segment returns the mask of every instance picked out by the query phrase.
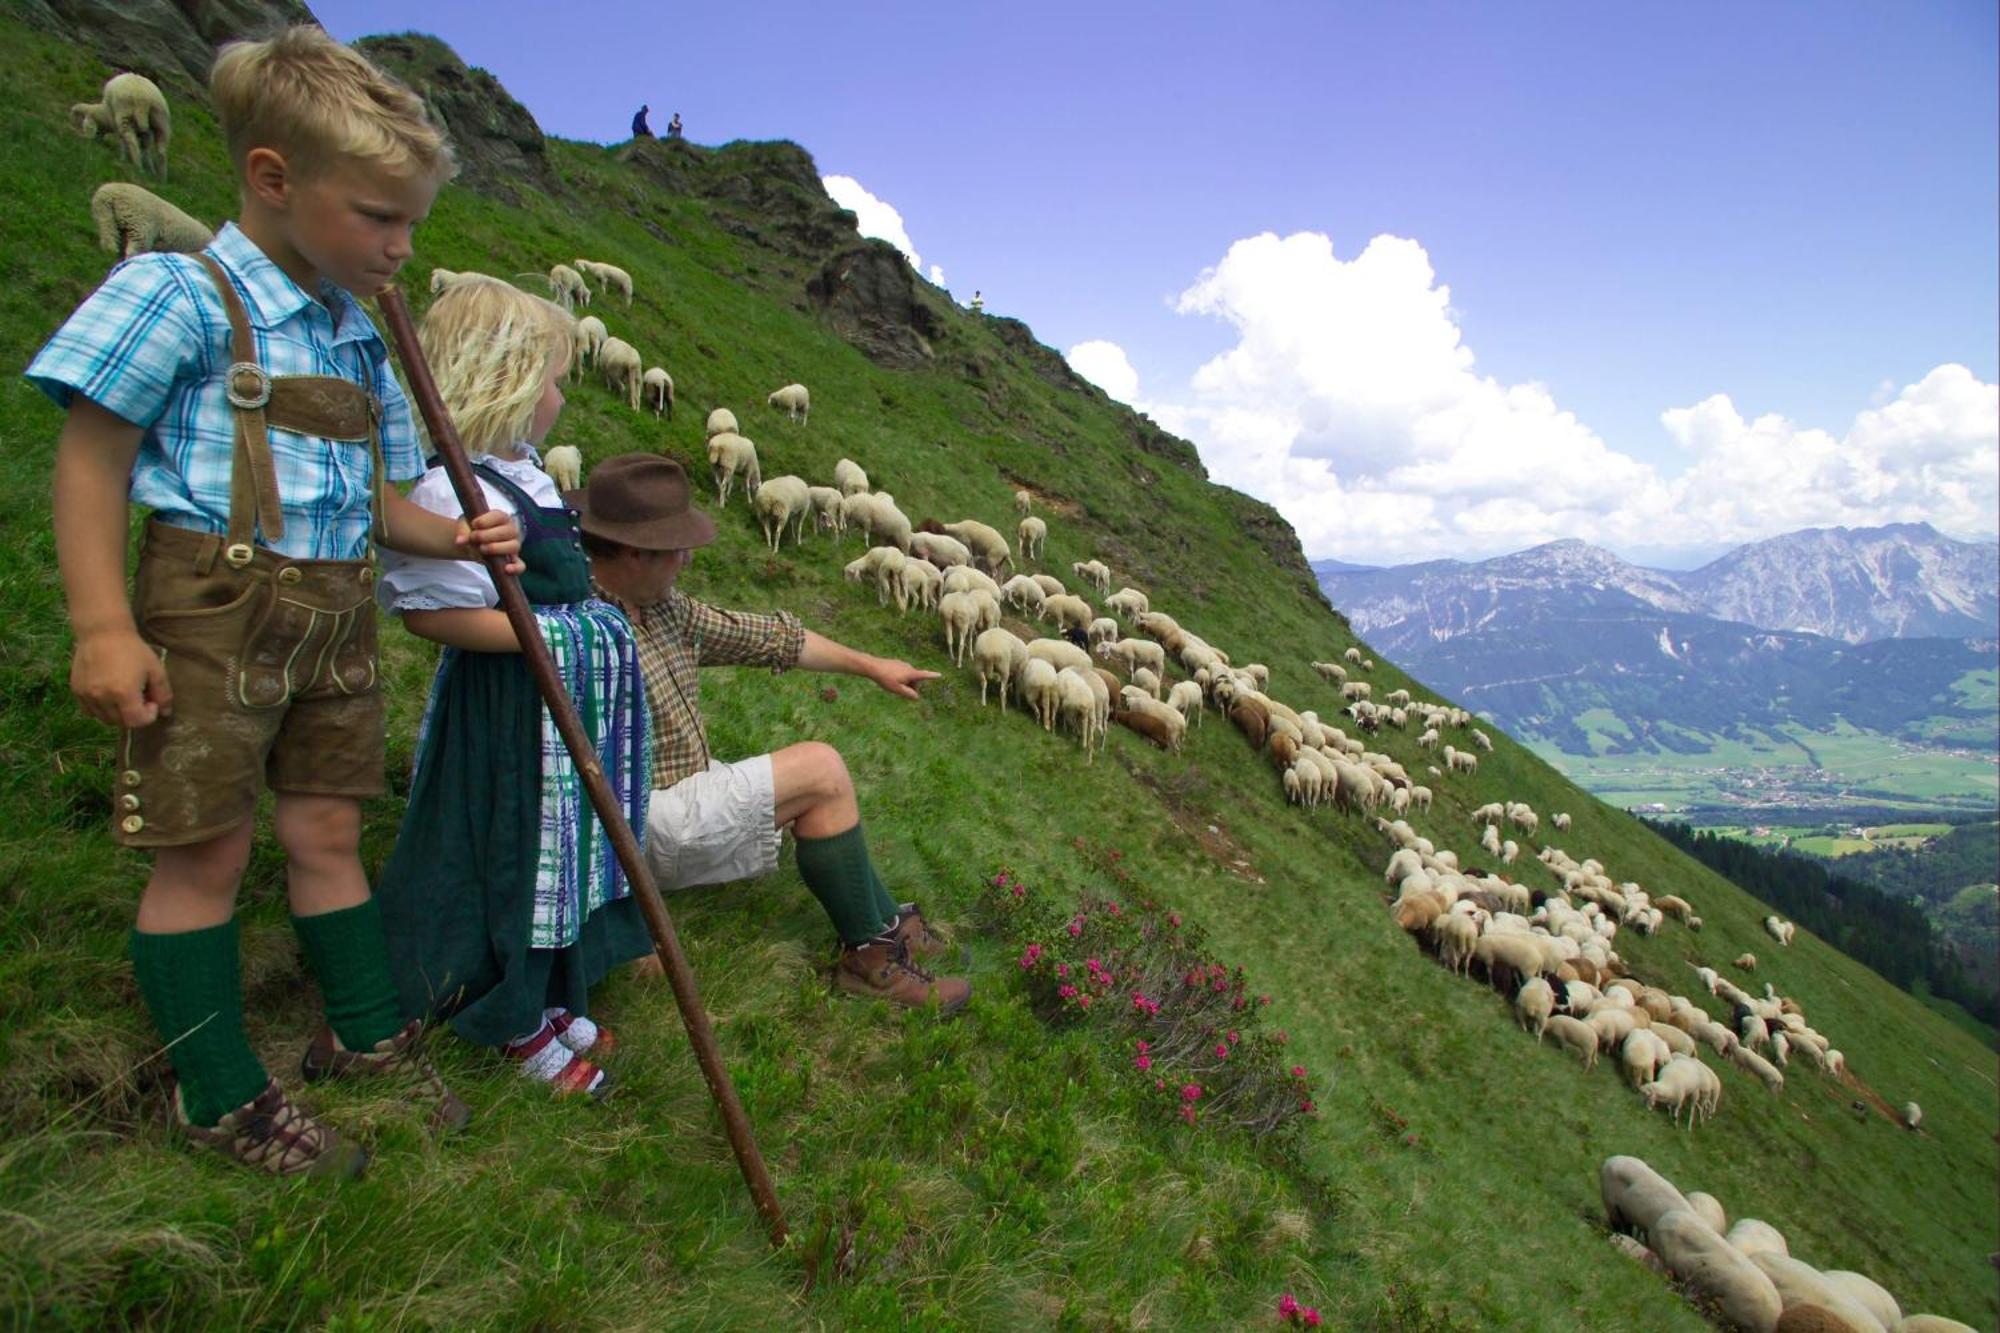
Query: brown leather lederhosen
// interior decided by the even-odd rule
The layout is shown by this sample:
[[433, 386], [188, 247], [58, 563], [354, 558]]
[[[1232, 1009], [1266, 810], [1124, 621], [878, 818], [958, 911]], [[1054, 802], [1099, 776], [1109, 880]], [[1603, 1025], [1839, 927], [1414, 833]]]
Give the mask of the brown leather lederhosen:
[[260, 790], [347, 796], [373, 795], [382, 790], [383, 718], [377, 683], [373, 560], [297, 560], [255, 543], [281, 538], [285, 529], [268, 431], [275, 428], [371, 450], [373, 536], [383, 536], [384, 475], [378, 399], [359, 385], [338, 376], [271, 376], [261, 365], [246, 310], [229, 278], [210, 254], [200, 255], [230, 320], [230, 364], [223, 374], [235, 421], [227, 534], [203, 533], [154, 520], [147, 526], [132, 603], [140, 634], [161, 656], [172, 693], [172, 714], [122, 735], [113, 834], [128, 846], [169, 846], [201, 842], [228, 831], [252, 813]]

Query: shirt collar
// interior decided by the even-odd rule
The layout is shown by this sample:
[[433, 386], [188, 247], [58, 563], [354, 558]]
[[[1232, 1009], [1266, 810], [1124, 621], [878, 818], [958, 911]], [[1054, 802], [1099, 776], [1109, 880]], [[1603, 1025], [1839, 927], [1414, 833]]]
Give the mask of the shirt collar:
[[[245, 298], [246, 312], [252, 326], [269, 332], [316, 302], [232, 221], [228, 221], [217, 233], [208, 250], [234, 279]], [[344, 289], [323, 280], [320, 285], [320, 296], [335, 326], [334, 343], [382, 340], [360, 303]]]

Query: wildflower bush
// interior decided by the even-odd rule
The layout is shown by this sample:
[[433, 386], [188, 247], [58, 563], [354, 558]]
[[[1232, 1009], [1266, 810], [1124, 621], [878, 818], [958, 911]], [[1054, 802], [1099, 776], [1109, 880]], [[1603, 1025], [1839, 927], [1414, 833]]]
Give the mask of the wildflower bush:
[[1231, 966], [1213, 956], [1200, 929], [1166, 906], [1124, 869], [1117, 849], [1093, 850], [1078, 839], [1093, 887], [1031, 887], [1003, 865], [982, 886], [981, 905], [994, 930], [1016, 951], [1013, 972], [1039, 1018], [1054, 1027], [1093, 1026], [1124, 1050], [1139, 1103], [1191, 1126], [1247, 1131], [1269, 1146], [1284, 1147], [1287, 1134], [1316, 1113], [1311, 1076], [1304, 1065], [1288, 1057], [1286, 1034], [1263, 1023], [1271, 994], [1254, 992], [1243, 965]]

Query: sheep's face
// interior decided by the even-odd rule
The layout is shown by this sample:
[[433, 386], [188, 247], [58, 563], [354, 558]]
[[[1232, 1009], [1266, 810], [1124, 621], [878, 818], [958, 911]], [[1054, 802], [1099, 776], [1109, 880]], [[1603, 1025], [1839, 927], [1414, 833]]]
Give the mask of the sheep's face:
[[101, 137], [107, 128], [101, 115], [103, 109], [100, 104], [72, 104], [70, 116], [73, 127], [78, 133], [91, 138]]

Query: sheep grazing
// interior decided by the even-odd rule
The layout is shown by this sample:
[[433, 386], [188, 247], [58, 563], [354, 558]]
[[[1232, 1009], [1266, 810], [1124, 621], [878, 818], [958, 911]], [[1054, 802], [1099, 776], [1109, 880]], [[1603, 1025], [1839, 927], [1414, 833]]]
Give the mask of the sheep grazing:
[[1065, 593], [1044, 598], [1044, 609], [1058, 627], [1065, 630], [1072, 629], [1087, 633], [1088, 626], [1096, 617], [1090, 605], [1080, 597]]
[[807, 484], [796, 475], [784, 475], [764, 482], [751, 493], [751, 507], [758, 520], [766, 541], [773, 553], [778, 551], [788, 524], [794, 526], [794, 544], [801, 540], [805, 522], [810, 513], [810, 502]]
[[[859, 508], [859, 516], [863, 530], [876, 541], [892, 543], [907, 554], [912, 551], [914, 534], [909, 520], [896, 505], [892, 496], [885, 492], [868, 495], [849, 496], [845, 504], [852, 507], [864, 499], [868, 502]], [[853, 523], [855, 514], [849, 509], [849, 523]]]
[[171, 134], [169, 107], [158, 85], [142, 75], [127, 72], [114, 75], [103, 84], [100, 102], [73, 104], [70, 109], [71, 121], [78, 132], [92, 138], [112, 138], [118, 143], [121, 157], [129, 160], [134, 166], [165, 178], [167, 174], [167, 149]]
[[629, 272], [618, 266], [581, 259], [576, 259], [573, 264], [574, 269], [596, 280], [602, 290], [619, 292], [624, 298], [624, 304], [629, 310], [633, 299], [633, 284]]
[[195, 253], [206, 247], [213, 238], [213, 230], [172, 204], [137, 185], [110, 181], [94, 191], [90, 205], [99, 247], [121, 259], [152, 252]]
[[[729, 408], [717, 407], [711, 410], [706, 419], [705, 426], [705, 437], [710, 438], [723, 433], [734, 434], [739, 433], [737, 418]], [[840, 465], [836, 464], [835, 472], [836, 485], [840, 484]], [[861, 489], [866, 489], [865, 483]]]
[[1783, 947], [1789, 947], [1795, 930], [1794, 924], [1775, 915], [1770, 915], [1763, 919], [1763, 928]]
[[1166, 703], [1182, 714], [1184, 720], [1199, 724], [1204, 713], [1202, 690], [1198, 683], [1191, 681], [1179, 681], [1170, 688]]
[[1001, 534], [990, 526], [975, 520], [967, 519], [942, 525], [944, 533], [961, 542], [988, 573], [997, 576], [1003, 567], [1011, 565], [1012, 557], [1008, 546]]
[[552, 298], [566, 311], [573, 314], [578, 305], [589, 306], [591, 298], [590, 290], [577, 270], [567, 264], [556, 264], [549, 270], [548, 277]]
[[1102, 594], [1109, 592], [1111, 578], [1109, 568], [1099, 561], [1094, 560], [1073, 562], [1072, 569], [1077, 576]]
[[[1884, 1327], [1865, 1305], [1851, 1299], [1841, 1285], [1827, 1281], [1824, 1275], [1809, 1265], [1788, 1255], [1760, 1251], [1748, 1258], [1773, 1283], [1787, 1312], [1809, 1307], [1828, 1317], [1808, 1326], [1821, 1329], [1867, 1330], [1871, 1333]], [[1781, 1327], [1798, 1325], [1796, 1320], [1781, 1321]]]
[[843, 458], [836, 462], [833, 472], [834, 485], [846, 496], [869, 492], [871, 488], [868, 475], [858, 464], [847, 458]]
[[808, 486], [808, 494], [816, 527], [826, 530], [837, 539], [844, 534], [844, 513], [842, 505], [843, 498], [838, 490], [832, 487]]
[[1077, 733], [1085, 749], [1087, 763], [1092, 762], [1095, 751], [1102, 746], [1103, 720], [1099, 713], [1097, 692], [1102, 686], [1094, 674], [1065, 666], [1057, 674], [1058, 714], [1061, 721]]
[[1694, 1300], [1714, 1306], [1725, 1322], [1738, 1329], [1774, 1330], [1784, 1307], [1776, 1286], [1751, 1259], [1717, 1234], [1691, 1209], [1675, 1208], [1662, 1213], [1648, 1233], [1650, 1242], [1676, 1278], [1683, 1283]]
[[746, 498], [762, 484], [758, 458], [753, 442], [742, 436], [726, 432], [712, 436], [707, 443], [707, 456], [711, 466], [712, 478], [717, 488], [719, 506], [726, 506], [737, 475], [742, 474]]
[[803, 384], [792, 383], [780, 388], [767, 395], [767, 405], [785, 411], [789, 420], [805, 425], [809, 414], [810, 400], [809, 392]]
[[1033, 505], [1033, 496], [1031, 492], [1025, 489], [1015, 490], [1014, 497], [1015, 508], [1018, 514], [1025, 516], [1031, 512]]
[[971, 564], [972, 554], [965, 544], [945, 533], [920, 530], [913, 533], [911, 539], [911, 552], [919, 558], [928, 560], [942, 569]]
[[1021, 664], [1016, 686], [1017, 694], [1045, 731], [1052, 729], [1059, 701], [1057, 667], [1050, 662], [1032, 655]]
[[1757, 959], [1753, 953], [1745, 952], [1737, 957], [1732, 964], [1736, 968], [1749, 972], [1755, 971], [1757, 964]]
[[1006, 708], [1010, 682], [1028, 659], [1025, 644], [1009, 629], [994, 627], [980, 632], [974, 641], [972, 651], [974, 667], [980, 681], [982, 707], [986, 706], [988, 682], [997, 682], [1000, 707]]
[[1040, 560], [1047, 536], [1047, 523], [1037, 516], [1030, 516], [1020, 520], [1017, 526], [1017, 537], [1024, 560]]
[[1345, 681], [1347, 673], [1345, 667], [1337, 663], [1313, 660], [1310, 664], [1313, 670], [1328, 682], [1337, 684]]
[[598, 367], [610, 391], [625, 395], [632, 410], [636, 412], [641, 409], [643, 362], [637, 349], [622, 339], [613, 337], [605, 339], [597, 358]]
[[671, 377], [663, 367], [651, 367], [644, 372], [641, 383], [643, 395], [654, 407], [656, 418], [664, 412], [667, 419], [672, 420], [674, 401], [674, 386]]
[[[570, 373], [573, 378], [599, 356], [604, 345], [609, 339], [608, 329], [602, 320], [594, 316], [585, 316], [577, 320], [572, 336], [574, 352], [570, 367]], [[433, 292], [437, 291], [435, 271], [433, 277]]]
[[996, 626], [999, 616], [998, 603], [983, 591], [947, 591], [939, 601], [938, 611], [944, 627], [947, 652], [952, 658], [954, 666], [962, 666], [976, 636]]
[[1547, 1022], [1553, 1016], [1555, 1003], [1554, 991], [1547, 980], [1538, 976], [1525, 982], [1515, 997], [1514, 1004], [1518, 1021], [1522, 1027], [1533, 1031], [1539, 1043], [1542, 1039]]
[[1582, 1058], [1586, 1072], [1594, 1066], [1598, 1052], [1598, 1035], [1583, 1021], [1565, 1014], [1554, 1014], [1545, 1021], [1545, 1032], [1557, 1040], [1564, 1049]]
[[1552, 817], [1552, 826], [1559, 831], [1568, 831], [1571, 827], [1571, 816], [1566, 812], [1556, 812]]
[[545, 452], [542, 459], [543, 469], [555, 484], [559, 491], [567, 492], [579, 489], [582, 481], [582, 458], [580, 452], [575, 446], [554, 446]]
[[1918, 1130], [1924, 1117], [1921, 1106], [1913, 1101], [1905, 1104], [1902, 1110], [1902, 1117], [1905, 1127], [1913, 1131]]

